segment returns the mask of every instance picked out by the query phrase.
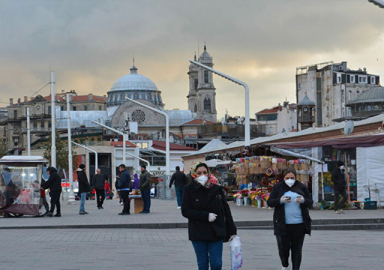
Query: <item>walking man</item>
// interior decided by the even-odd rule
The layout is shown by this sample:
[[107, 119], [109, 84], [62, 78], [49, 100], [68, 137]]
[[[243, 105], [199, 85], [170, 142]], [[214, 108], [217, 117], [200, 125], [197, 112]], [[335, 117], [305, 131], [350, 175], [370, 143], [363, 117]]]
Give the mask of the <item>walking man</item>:
[[77, 168], [78, 183], [79, 187], [79, 191], [81, 198], [80, 203], [80, 207], [79, 214], [81, 215], [88, 214], [88, 212], [86, 212], [84, 207], [86, 198], [88, 192], [90, 192], [90, 187], [89, 182], [87, 176], [85, 172], [85, 166], [84, 164], [80, 164], [78, 170]]
[[[337, 165], [337, 169], [332, 173], [332, 177], [331, 179], [334, 184], [334, 208], [335, 214], [345, 213], [344, 212], [342, 208], [343, 208], [347, 199], [347, 195], [345, 190], [346, 188], [345, 174], [345, 170], [344, 163], [338, 160]], [[340, 204], [339, 202], [339, 195], [341, 195], [343, 199], [342, 200]]]
[[178, 205], [177, 209], [181, 209], [182, 196], [183, 194], [184, 186], [187, 184], [188, 180], [186, 176], [183, 172], [180, 171], [180, 167], [178, 166], [176, 166], [176, 172], [172, 175], [171, 180], [169, 186], [170, 190], [172, 187], [173, 182], [175, 186], [175, 188], [177, 199], [177, 205]]
[[56, 168], [52, 167], [48, 167], [46, 172], [50, 175], [48, 180], [42, 182], [41, 187], [45, 189], [50, 189], [49, 196], [50, 194], [51, 202], [50, 209], [49, 213], [46, 214], [47, 217], [52, 217], [56, 205], [56, 213], [53, 217], [61, 217], [61, 213], [60, 196], [62, 191], [61, 182], [61, 178], [57, 172]]
[[150, 213], [150, 208], [151, 202], [150, 198], [151, 178], [150, 174], [146, 169], [146, 165], [141, 165], [141, 171], [139, 187], [141, 194], [144, 206], [143, 208], [144, 208], [142, 212], [139, 213], [147, 214]]
[[101, 170], [99, 167], [97, 170], [97, 173], [93, 176], [92, 181], [93, 187], [95, 190], [95, 194], [97, 202], [97, 208], [99, 209], [103, 209], [103, 202], [105, 198], [104, 187], [104, 175], [101, 174]]
[[122, 212], [117, 215], [130, 215], [130, 206], [129, 193], [131, 189], [132, 184], [131, 183], [131, 179], [130, 175], [126, 169], [125, 165], [121, 164], [119, 167], [120, 174], [121, 173], [119, 182], [120, 196], [122, 198], [123, 204], [123, 208]]

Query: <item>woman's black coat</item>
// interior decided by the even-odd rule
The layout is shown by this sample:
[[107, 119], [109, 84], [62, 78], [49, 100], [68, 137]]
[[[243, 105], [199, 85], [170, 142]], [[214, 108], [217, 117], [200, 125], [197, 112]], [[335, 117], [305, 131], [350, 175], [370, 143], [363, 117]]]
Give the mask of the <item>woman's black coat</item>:
[[280, 199], [284, 194], [286, 192], [290, 190], [299, 194], [303, 196], [305, 201], [300, 205], [304, 224], [305, 228], [305, 233], [311, 235], [311, 219], [309, 213], [308, 207], [312, 207], [313, 202], [307, 187], [302, 183], [297, 180], [291, 188], [282, 181], [274, 186], [269, 198], [267, 202], [268, 206], [274, 207], [273, 224], [274, 222], [274, 234], [283, 236], [286, 235], [285, 212], [284, 204], [280, 204]]
[[90, 185], [88, 181], [88, 179], [85, 172], [81, 169], [78, 169], [77, 171], [78, 181], [79, 189], [79, 193], [91, 192], [90, 191]]
[[[219, 240], [228, 241], [229, 236], [237, 234], [237, 230], [232, 217], [231, 212], [222, 187], [217, 185], [212, 186], [210, 189], [206, 189], [194, 181], [190, 185], [185, 186], [182, 199], [182, 215], [188, 219], [189, 240], [194, 241], [217, 241]], [[215, 222], [209, 222], [208, 219], [209, 213], [213, 213], [217, 215]]]

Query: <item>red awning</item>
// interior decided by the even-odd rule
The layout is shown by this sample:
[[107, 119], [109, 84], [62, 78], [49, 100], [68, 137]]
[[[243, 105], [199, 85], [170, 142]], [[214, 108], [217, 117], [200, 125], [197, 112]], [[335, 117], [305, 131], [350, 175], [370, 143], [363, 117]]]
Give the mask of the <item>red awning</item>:
[[302, 148], [319, 147], [324, 146], [331, 146], [334, 148], [347, 148], [366, 147], [370, 147], [384, 145], [384, 134], [377, 134], [379, 135], [360, 136], [346, 137], [344, 138], [330, 139], [318, 141], [293, 142], [270, 143], [267, 145], [272, 145], [281, 148], [285, 149]]

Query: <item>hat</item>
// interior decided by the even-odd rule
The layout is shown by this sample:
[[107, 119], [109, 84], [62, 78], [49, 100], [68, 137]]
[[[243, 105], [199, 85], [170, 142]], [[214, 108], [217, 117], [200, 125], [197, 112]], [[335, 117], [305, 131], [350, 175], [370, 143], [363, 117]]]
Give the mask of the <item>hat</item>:
[[341, 161], [338, 161], [337, 163], [337, 167], [343, 166], [345, 164]]
[[80, 164], [79, 167], [80, 169], [84, 169], [85, 167], [85, 165], [84, 164]]
[[49, 167], [48, 166], [47, 171], [52, 172], [57, 172], [56, 168], [53, 167]]
[[145, 166], [144, 164], [140, 166], [144, 169], [146, 169], [146, 165]]

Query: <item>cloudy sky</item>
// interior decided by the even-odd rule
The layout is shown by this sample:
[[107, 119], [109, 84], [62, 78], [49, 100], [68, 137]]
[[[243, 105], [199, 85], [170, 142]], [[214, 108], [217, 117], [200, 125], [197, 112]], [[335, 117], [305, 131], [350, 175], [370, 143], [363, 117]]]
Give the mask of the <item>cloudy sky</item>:
[[[251, 118], [257, 111], [274, 106], [286, 100], [295, 103], [295, 67], [330, 61], [338, 62], [347, 61], [350, 69], [367, 68], [368, 72], [384, 76], [384, 11], [365, 0], [262, 0], [249, 1], [235, 0], [230, 1], [208, 0], [139, 1], [55, 0], [36, 1], [0, 0], [0, 106], [7, 106], [10, 97], [15, 99], [31, 95], [50, 81], [50, 70], [56, 71], [56, 91], [76, 90], [78, 94], [106, 94], [117, 79], [128, 73], [134, 56], [138, 72], [152, 79], [162, 93], [166, 109], [187, 109], [188, 79], [188, 62], [198, 50], [198, 40], [201, 53], [205, 44], [215, 63], [213, 68], [246, 82], [250, 87]], [[232, 115], [244, 115], [244, 92], [243, 88], [215, 75], [214, 80], [216, 91], [218, 119], [224, 116], [226, 110]], [[48, 86], [39, 92], [43, 95], [49, 95], [50, 90]]]

